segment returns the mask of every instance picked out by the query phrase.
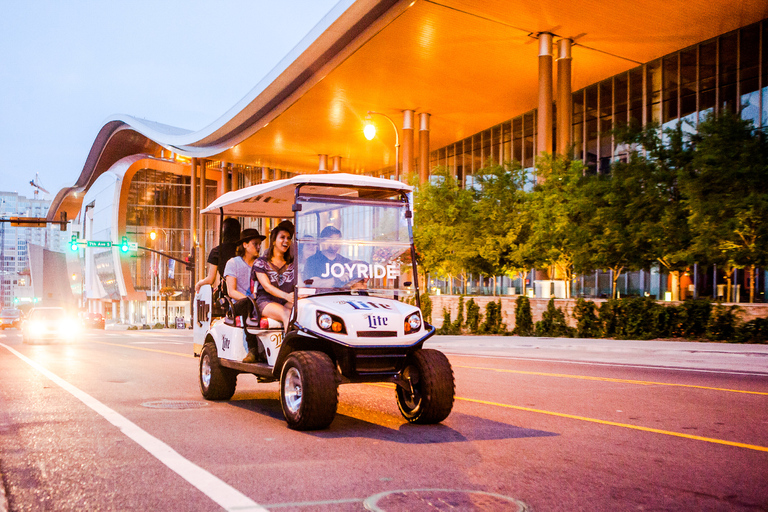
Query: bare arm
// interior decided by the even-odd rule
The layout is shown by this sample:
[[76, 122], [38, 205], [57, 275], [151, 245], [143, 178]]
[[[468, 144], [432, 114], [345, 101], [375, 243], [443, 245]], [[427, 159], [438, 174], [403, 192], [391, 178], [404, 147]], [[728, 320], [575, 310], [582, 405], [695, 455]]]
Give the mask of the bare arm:
[[245, 298], [247, 296], [238, 291], [237, 286], [237, 278], [231, 275], [227, 275], [225, 279], [226, 279], [227, 289], [227, 294], [233, 299], [239, 300]]
[[208, 273], [205, 278], [202, 279], [195, 284], [195, 292], [197, 293], [202, 286], [206, 284], [213, 286], [214, 282], [216, 278], [217, 268], [216, 266], [209, 263], [208, 265]]

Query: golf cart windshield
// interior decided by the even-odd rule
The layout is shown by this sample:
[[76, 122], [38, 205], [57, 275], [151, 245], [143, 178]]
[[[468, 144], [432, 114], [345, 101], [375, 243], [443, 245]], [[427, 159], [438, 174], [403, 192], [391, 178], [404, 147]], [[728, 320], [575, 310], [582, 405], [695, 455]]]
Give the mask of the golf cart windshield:
[[296, 199], [300, 209], [297, 213], [296, 237], [297, 263], [299, 295], [356, 290], [361, 293], [403, 299], [411, 296], [413, 292], [413, 271], [411, 245], [411, 233], [406, 215], [407, 205], [399, 200], [369, 200], [357, 198], [347, 199], [336, 196], [317, 196], [302, 195]]

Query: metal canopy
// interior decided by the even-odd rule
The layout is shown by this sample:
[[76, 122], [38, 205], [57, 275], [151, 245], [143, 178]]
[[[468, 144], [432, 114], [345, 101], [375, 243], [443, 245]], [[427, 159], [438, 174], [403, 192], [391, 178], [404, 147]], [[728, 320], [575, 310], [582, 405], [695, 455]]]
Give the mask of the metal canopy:
[[412, 192], [411, 186], [395, 181], [359, 175], [343, 174], [301, 175], [289, 179], [279, 180], [253, 186], [223, 194], [200, 213], [207, 214], [221, 214], [233, 216], [284, 218], [293, 216], [292, 206], [294, 201], [296, 187], [303, 184], [302, 192], [314, 194], [350, 198], [376, 196], [376, 193], [388, 195], [398, 192]]

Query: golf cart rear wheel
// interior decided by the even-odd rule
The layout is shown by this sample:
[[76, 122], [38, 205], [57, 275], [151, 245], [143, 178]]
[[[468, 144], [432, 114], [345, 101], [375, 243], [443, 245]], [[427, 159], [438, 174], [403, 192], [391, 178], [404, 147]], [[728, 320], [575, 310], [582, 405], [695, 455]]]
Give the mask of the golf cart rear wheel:
[[398, 384], [396, 389], [397, 403], [402, 415], [411, 423], [424, 424], [438, 423], [445, 419], [450, 413], [453, 405], [455, 389], [454, 377], [450, 363], [444, 353], [431, 349], [422, 349], [413, 353], [409, 358], [407, 365], [402, 374], [403, 380], [409, 383], [405, 386]]
[[298, 351], [288, 357], [282, 369], [280, 383], [280, 402], [286, 420], [290, 428], [296, 430], [314, 430], [327, 428], [334, 419], [338, 403], [338, 391], [334, 364], [327, 354], [315, 351]]
[[200, 357], [199, 374], [200, 387], [203, 397], [208, 400], [229, 400], [234, 394], [236, 387], [237, 373], [230, 369], [221, 366], [219, 360], [215, 344], [211, 341], [206, 341], [202, 349]]

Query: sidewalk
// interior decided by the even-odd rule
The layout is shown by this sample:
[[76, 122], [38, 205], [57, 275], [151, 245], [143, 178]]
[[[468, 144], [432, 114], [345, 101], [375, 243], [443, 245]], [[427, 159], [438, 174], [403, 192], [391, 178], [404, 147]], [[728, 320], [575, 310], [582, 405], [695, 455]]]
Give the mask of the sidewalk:
[[627, 340], [498, 336], [435, 336], [425, 343], [426, 347], [439, 349], [449, 354], [561, 361], [585, 364], [595, 363], [713, 371], [724, 371], [768, 375], [768, 345], [656, 340]]

